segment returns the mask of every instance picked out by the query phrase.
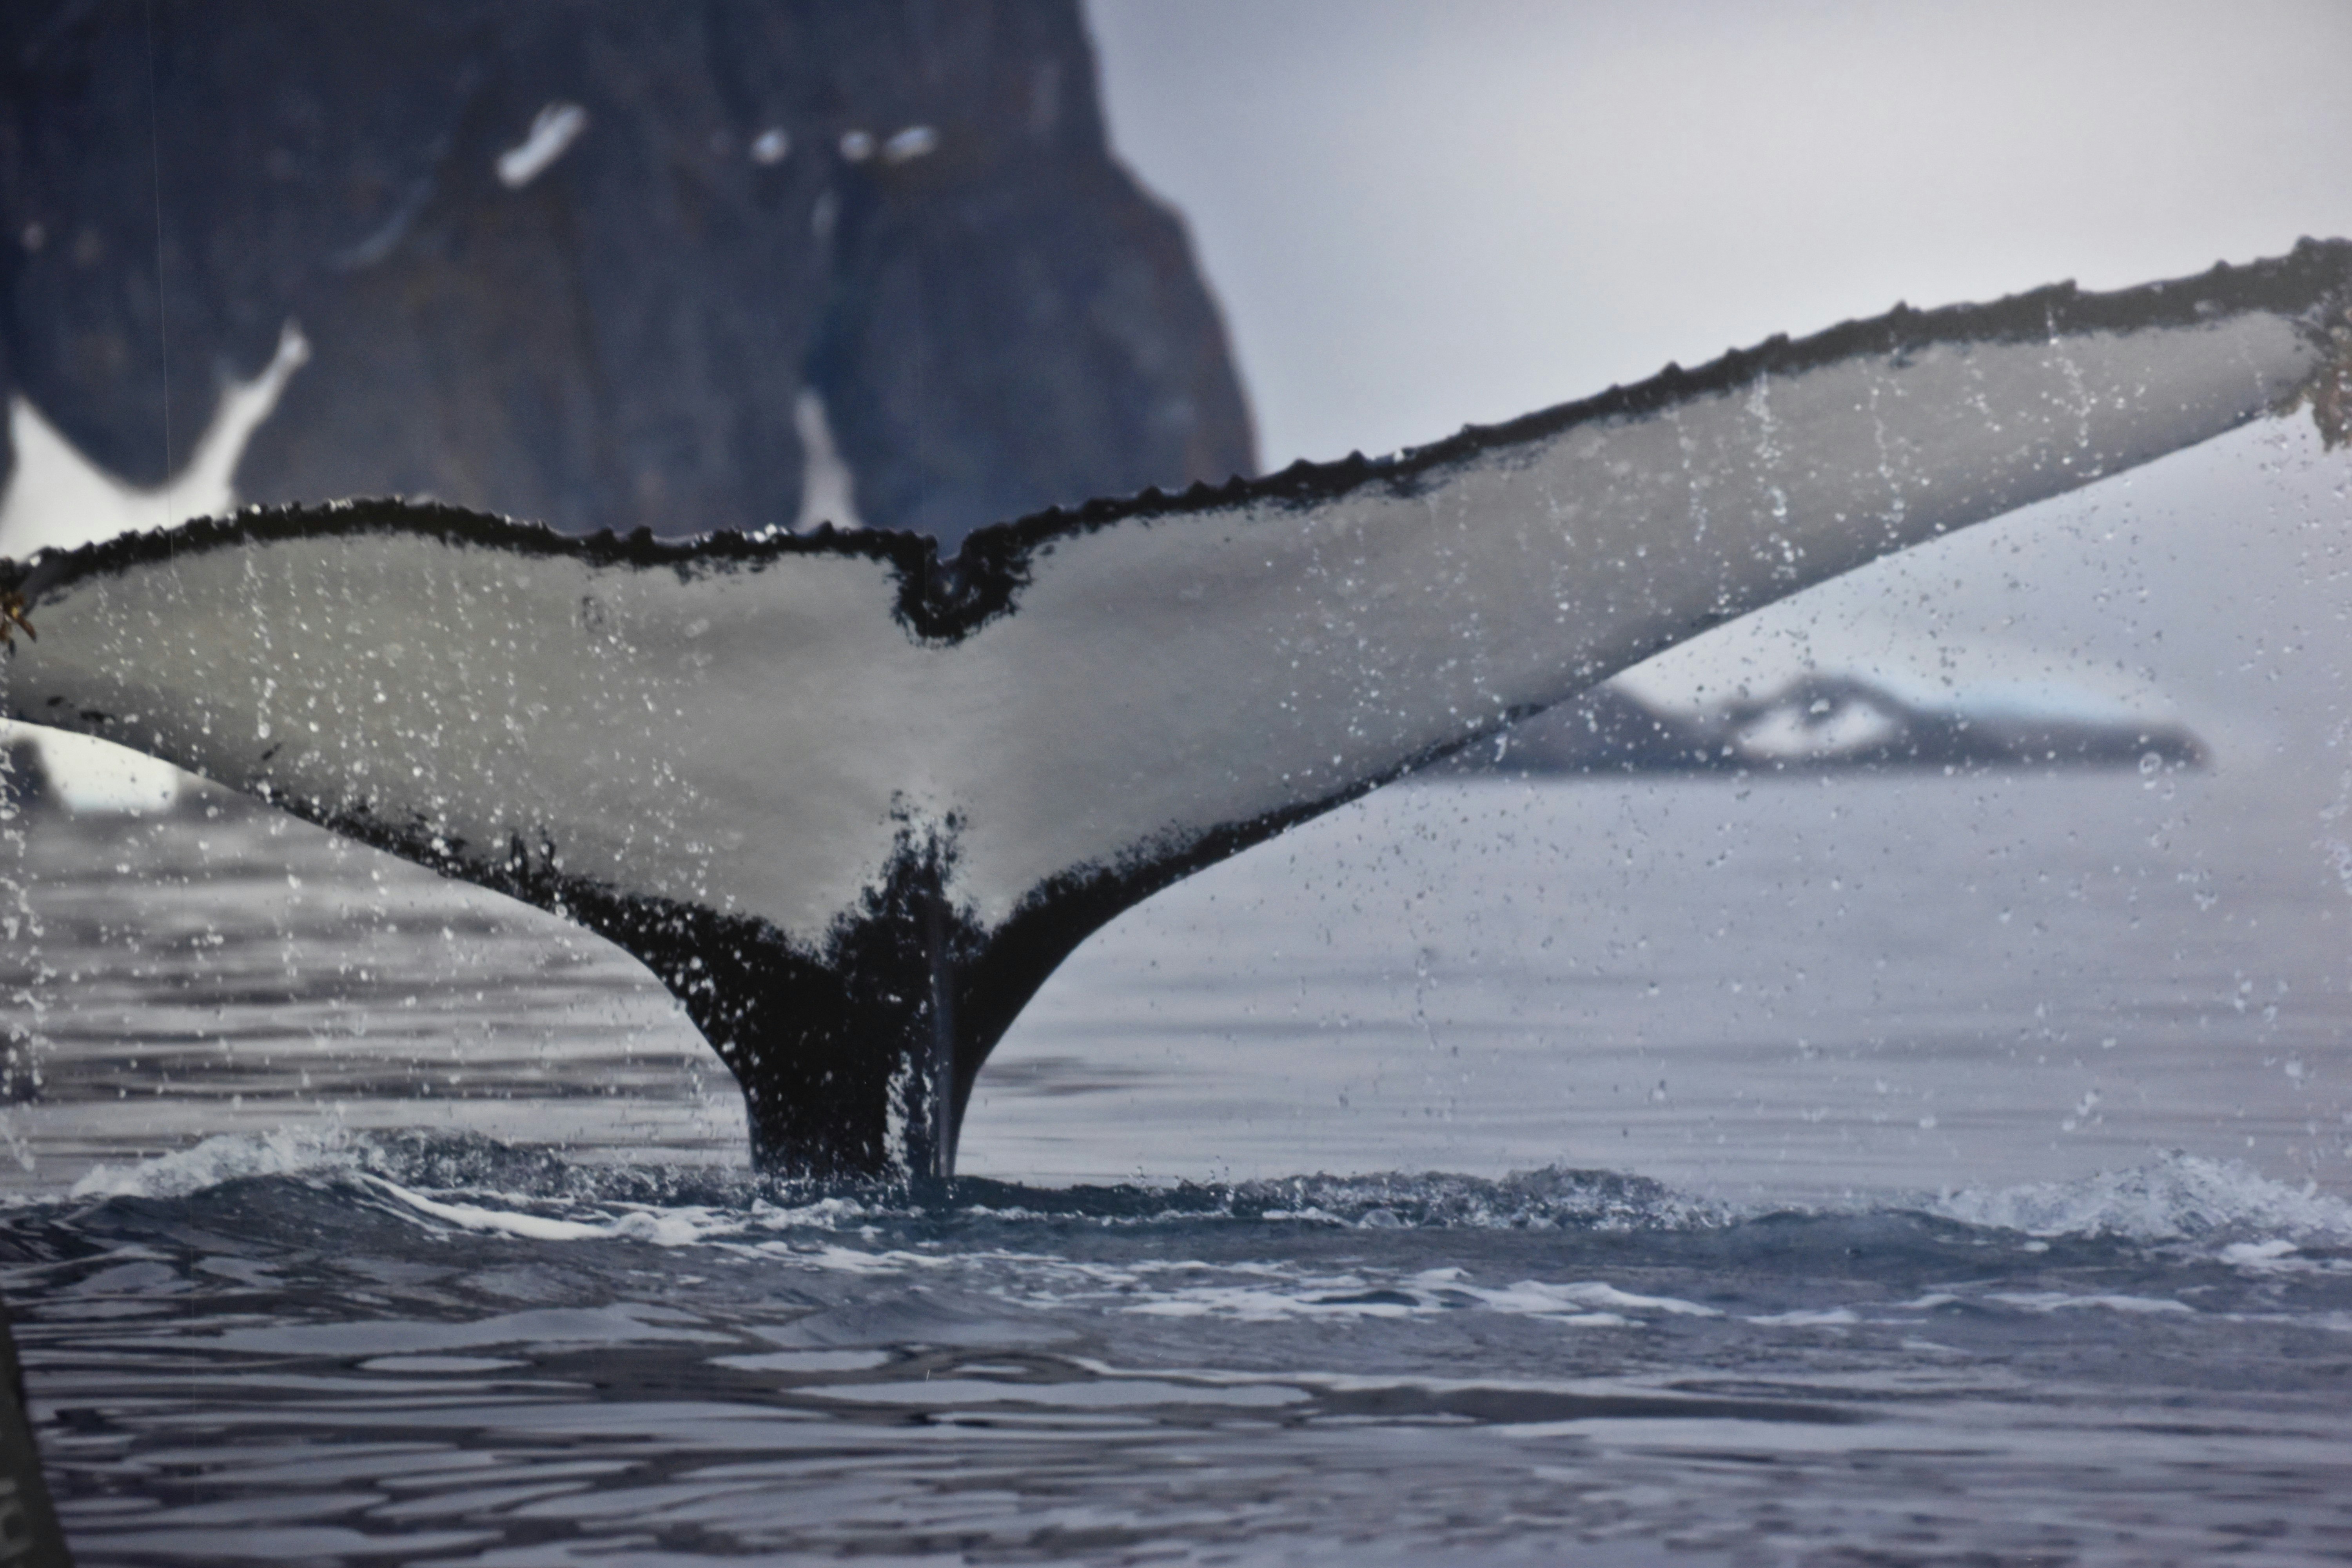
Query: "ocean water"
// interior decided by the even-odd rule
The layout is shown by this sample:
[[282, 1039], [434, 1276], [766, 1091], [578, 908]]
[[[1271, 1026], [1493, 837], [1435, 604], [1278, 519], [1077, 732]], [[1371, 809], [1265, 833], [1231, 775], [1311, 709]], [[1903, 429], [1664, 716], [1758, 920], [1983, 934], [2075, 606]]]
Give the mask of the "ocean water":
[[754, 1180], [727, 1077], [634, 963], [551, 921], [225, 800], [156, 817], [24, 816], [0, 848], [19, 1100], [5, 1112], [0, 1268], [60, 1510], [84, 1563], [897, 1562], [2284, 1563], [2352, 1559], [2352, 864], [2335, 774], [2301, 766], [2247, 771], [1404, 784], [1216, 869], [1117, 921], [1055, 977], [984, 1076], [949, 1191], [813, 1191]]

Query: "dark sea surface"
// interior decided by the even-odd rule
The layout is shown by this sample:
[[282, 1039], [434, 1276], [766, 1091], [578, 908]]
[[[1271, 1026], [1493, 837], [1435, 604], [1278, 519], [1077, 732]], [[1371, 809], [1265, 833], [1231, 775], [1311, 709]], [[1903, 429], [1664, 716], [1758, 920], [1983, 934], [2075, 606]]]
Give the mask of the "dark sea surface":
[[2352, 785], [2306, 763], [2281, 770], [1404, 784], [1228, 864], [1116, 921], [1057, 975], [983, 1076], [951, 1190], [812, 1192], [753, 1180], [728, 1077], [635, 963], [552, 921], [227, 801], [145, 818], [27, 814], [0, 841], [1, 973], [27, 1098], [0, 1116], [0, 1268], [60, 1510], [83, 1563], [686, 1563], [724, 1560], [1176, 1563], [2305, 1563], [2352, 1559]]

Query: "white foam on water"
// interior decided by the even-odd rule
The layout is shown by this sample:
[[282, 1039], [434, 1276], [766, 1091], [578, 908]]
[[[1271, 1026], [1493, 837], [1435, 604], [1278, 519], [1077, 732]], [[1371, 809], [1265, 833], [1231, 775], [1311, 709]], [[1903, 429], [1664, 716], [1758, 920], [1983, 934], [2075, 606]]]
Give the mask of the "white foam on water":
[[2096, 1309], [2137, 1315], [2168, 1313], [2194, 1314], [2195, 1309], [2177, 1300], [2111, 1292], [2079, 1294], [2059, 1291], [1989, 1292], [1983, 1299], [2018, 1309], [2044, 1313], [2084, 1309]]
[[[1137, 1318], [1250, 1323], [1423, 1321], [1468, 1310], [1578, 1330], [1655, 1331], [1675, 1321], [1724, 1320], [1721, 1308], [1597, 1279], [1477, 1278], [1463, 1267], [1388, 1267], [1355, 1258], [1339, 1268], [1276, 1259], [1208, 1261], [1182, 1255], [1105, 1261], [973, 1236], [935, 1243], [907, 1239], [897, 1222], [926, 1211], [900, 1194], [832, 1194], [795, 1204], [789, 1194], [682, 1201], [596, 1172], [533, 1163], [529, 1152], [303, 1128], [219, 1138], [127, 1168], [100, 1167], [73, 1189], [76, 1199], [183, 1197], [227, 1182], [285, 1176], [355, 1191], [368, 1206], [437, 1234], [462, 1232], [544, 1245], [640, 1243], [674, 1250], [705, 1246], [722, 1255], [841, 1277], [906, 1280], [954, 1277], [1012, 1306], [1051, 1312], [1075, 1309]], [[1931, 1212], [1969, 1225], [2011, 1230], [2027, 1252], [2047, 1251], [2043, 1236], [2193, 1246], [2197, 1255], [2252, 1275], [2336, 1272], [2348, 1266], [2328, 1251], [2352, 1234], [2352, 1205], [2273, 1182], [2235, 1163], [2176, 1155], [2135, 1169], [2075, 1182], [1946, 1194]], [[2199, 1312], [2183, 1300], [2130, 1289], [1938, 1290], [1874, 1310], [1833, 1300], [1770, 1303], [1736, 1317], [1757, 1329], [1802, 1331], [1915, 1322], [1914, 1314], [1957, 1303], [2041, 1316], [2088, 1310], [2146, 1317]], [[1404, 1209], [1397, 1226], [1526, 1224], [1523, 1204], [1489, 1205], [1486, 1183], [1466, 1202], [1460, 1179], [1424, 1176], [1308, 1205], [1331, 1223], [1360, 1227]], [[1156, 1215], [1175, 1224], [1251, 1225], [1264, 1217], [1214, 1207]], [[1032, 1217], [1057, 1230], [1072, 1215], [1023, 1210], [972, 1216], [992, 1226]], [[1147, 1215], [1092, 1214], [1090, 1222], [1111, 1227], [1150, 1222]], [[1365, 1206], [1377, 1194], [1394, 1205]]]
[[1024, 1305], [1046, 1308], [1093, 1300], [1125, 1315], [1257, 1322], [1323, 1320], [1410, 1319], [1474, 1308], [1575, 1327], [1636, 1327], [1662, 1317], [1719, 1318], [1717, 1310], [1679, 1299], [1628, 1291], [1601, 1280], [1555, 1282], [1524, 1279], [1496, 1287], [1473, 1283], [1458, 1267], [1389, 1275], [1374, 1270], [1318, 1271], [1279, 1264], [1173, 1261], [1154, 1265], [1106, 1266], [1054, 1258], [1024, 1258], [1031, 1284], [1017, 1299]]
[[214, 1135], [190, 1147], [129, 1165], [97, 1164], [68, 1190], [69, 1199], [184, 1198], [229, 1183], [257, 1178], [331, 1176], [357, 1183], [372, 1196], [390, 1201], [385, 1211], [420, 1223], [543, 1242], [634, 1240], [675, 1248], [735, 1235], [756, 1224], [818, 1224], [844, 1217], [840, 1205], [826, 1203], [784, 1211], [756, 1204], [748, 1211], [730, 1211], [699, 1205], [605, 1201], [583, 1204], [577, 1196], [537, 1197], [519, 1193], [468, 1191], [464, 1197], [434, 1196], [381, 1173], [387, 1163], [399, 1169], [398, 1146], [335, 1124], [306, 1124], [263, 1132]]
[[380, 1176], [361, 1173], [359, 1177], [366, 1185], [431, 1218], [468, 1230], [506, 1235], [539, 1241], [629, 1239], [677, 1247], [700, 1242], [726, 1225], [709, 1209], [696, 1207], [663, 1208], [634, 1205], [620, 1214], [583, 1221], [534, 1214], [520, 1208], [494, 1208], [477, 1204], [443, 1202], [432, 1199]]
[[2240, 1163], [2173, 1152], [2148, 1164], [2067, 1182], [2034, 1184], [1998, 1189], [1969, 1189], [1945, 1194], [1927, 1206], [1927, 1212], [1947, 1219], [2045, 1237], [2110, 1237], [2140, 1242], [2243, 1239], [2249, 1235], [2301, 1241], [2352, 1241], [2352, 1205], [2312, 1186], [2293, 1187], [2265, 1177]]
[[2312, 1257], [2305, 1255], [2295, 1244], [2281, 1237], [2263, 1241], [2233, 1243], [2221, 1248], [2216, 1256], [2222, 1262], [2243, 1272], [2270, 1275], [2352, 1272], [2352, 1258], [2341, 1257]]
[[1864, 1321], [1850, 1308], [1837, 1307], [1826, 1309], [1799, 1309], [1776, 1313], [1747, 1316], [1742, 1321], [1754, 1325], [1771, 1327], [1841, 1327], [1857, 1325]]
[[96, 1165], [72, 1185], [68, 1196], [77, 1199], [128, 1197], [163, 1198], [186, 1196], [233, 1181], [268, 1176], [299, 1176], [328, 1170], [357, 1170], [359, 1147], [342, 1128], [312, 1126], [283, 1128], [261, 1134], [224, 1134], [207, 1138], [194, 1146], [127, 1166]]
[[838, 1273], [883, 1276], [908, 1273], [919, 1268], [940, 1268], [960, 1263], [984, 1264], [995, 1260], [995, 1255], [978, 1253], [932, 1257], [901, 1250], [867, 1251], [837, 1244], [798, 1244], [783, 1241], [766, 1241], [744, 1248], [756, 1256]]
[[[1471, 1297], [1492, 1310], [1538, 1318], [1582, 1318], [1593, 1313], [1611, 1314], [1622, 1322], [1636, 1315], [1720, 1317], [1717, 1310], [1680, 1299], [1629, 1292], [1599, 1280], [1555, 1284], [1526, 1280], [1498, 1289], [1482, 1289], [1455, 1279], [1444, 1282], [1443, 1289]], [[1437, 1273], [1459, 1274], [1450, 1268]], [[1433, 1279], [1427, 1273], [1421, 1279]]]

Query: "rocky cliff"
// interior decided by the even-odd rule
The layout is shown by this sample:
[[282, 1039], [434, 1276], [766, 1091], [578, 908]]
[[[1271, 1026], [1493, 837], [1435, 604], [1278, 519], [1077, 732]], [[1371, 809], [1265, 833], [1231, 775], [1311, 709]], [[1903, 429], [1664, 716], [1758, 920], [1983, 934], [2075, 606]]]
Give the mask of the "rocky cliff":
[[1178, 221], [1111, 158], [1076, 0], [677, 0], [656, 5], [565, 0], [19, 0], [0, 9], [0, 388], [26, 396], [91, 460], [140, 485], [180, 470], [228, 381], [259, 373], [291, 320], [313, 351], [237, 469], [239, 495], [258, 502], [388, 493], [433, 497], [580, 530], [648, 527], [664, 535], [791, 523], [845, 510], [830, 489], [804, 519], [805, 435], [838, 449], [864, 522], [957, 538], [973, 526], [1053, 504], [1252, 470], [1249, 419], [1219, 321]]

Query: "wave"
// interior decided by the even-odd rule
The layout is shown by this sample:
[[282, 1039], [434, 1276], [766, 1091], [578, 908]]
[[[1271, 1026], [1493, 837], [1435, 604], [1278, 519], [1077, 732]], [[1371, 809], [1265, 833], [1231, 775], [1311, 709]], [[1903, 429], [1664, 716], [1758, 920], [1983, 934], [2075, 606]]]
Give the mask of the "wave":
[[1753, 1223], [1908, 1218], [2045, 1242], [2064, 1238], [2148, 1245], [2193, 1244], [2251, 1258], [2264, 1248], [2352, 1245], [2352, 1203], [2315, 1188], [2277, 1183], [2242, 1163], [2174, 1152], [2141, 1165], [2067, 1181], [1950, 1191], [1932, 1198], [1832, 1209], [1738, 1205], [1687, 1194], [1638, 1174], [1553, 1167], [1494, 1179], [1444, 1173], [1305, 1175], [1228, 1184], [1130, 1184], [1045, 1188], [978, 1178], [945, 1184], [828, 1185], [758, 1176], [745, 1169], [572, 1162], [559, 1150], [512, 1146], [478, 1134], [299, 1130], [219, 1136], [130, 1166], [98, 1166], [71, 1187], [68, 1203], [184, 1199], [236, 1183], [275, 1179], [343, 1188], [374, 1207], [422, 1225], [551, 1241], [632, 1240], [671, 1246], [793, 1231], [854, 1235], [879, 1225], [940, 1236], [1078, 1222], [1112, 1228], [1202, 1223], [1330, 1230], [1457, 1230], [1666, 1235], [1721, 1231]]
[[1930, 1215], [1978, 1227], [2021, 1233], [2035, 1237], [2106, 1238], [2143, 1243], [2242, 1241], [2250, 1237], [2285, 1237], [2306, 1243], [2352, 1243], [2352, 1203], [2319, 1191], [2313, 1182], [2294, 1187], [2269, 1179], [2242, 1163], [2174, 1152], [2143, 1165], [2074, 1180], [1948, 1193], [1927, 1207]]
[[[862, 1226], [885, 1217], [1011, 1222], [1077, 1220], [1118, 1224], [1204, 1220], [1297, 1224], [1322, 1227], [1638, 1231], [1701, 1228], [1734, 1223], [1741, 1211], [1631, 1173], [1553, 1167], [1492, 1179], [1443, 1173], [1305, 1175], [1228, 1184], [1146, 1183], [1045, 1188], [975, 1177], [944, 1184], [824, 1184], [764, 1177], [733, 1168], [575, 1163], [557, 1150], [511, 1145], [475, 1133], [383, 1132], [310, 1127], [213, 1136], [184, 1150], [125, 1165], [98, 1165], [68, 1189], [68, 1201], [184, 1198], [234, 1183], [260, 1179], [349, 1180], [377, 1193], [399, 1192], [416, 1212], [472, 1227], [500, 1225], [478, 1207], [485, 1198], [541, 1211], [551, 1205], [756, 1211], [823, 1228]], [[590, 1223], [573, 1235], [606, 1234]]]
[[749, 1200], [767, 1184], [740, 1170], [667, 1163], [609, 1165], [572, 1161], [561, 1149], [513, 1144], [472, 1132], [383, 1131], [308, 1124], [263, 1132], [213, 1135], [180, 1151], [123, 1165], [97, 1164], [67, 1190], [68, 1201], [186, 1197], [236, 1182], [271, 1177], [318, 1179], [346, 1175], [370, 1175], [426, 1193], [496, 1193], [521, 1202], [623, 1200], [710, 1205]]
[[357, 1168], [362, 1141], [341, 1129], [285, 1128], [260, 1134], [228, 1134], [208, 1137], [191, 1147], [126, 1165], [97, 1164], [68, 1188], [68, 1199], [153, 1198], [186, 1197], [232, 1182], [270, 1176], [300, 1176], [326, 1170]]
[[1106, 1323], [1433, 1323], [1464, 1312], [1585, 1333], [1725, 1334], [1808, 1342], [1820, 1334], [1926, 1335], [1948, 1349], [2032, 1319], [2054, 1334], [2111, 1331], [2116, 1322], [2284, 1321], [2352, 1330], [2352, 1204], [2227, 1163], [2179, 1153], [2085, 1179], [1827, 1208], [1733, 1207], [1623, 1173], [1552, 1168], [1492, 1179], [1442, 1173], [1304, 1176], [1239, 1184], [1039, 1187], [975, 1179], [929, 1186], [813, 1186], [730, 1170], [604, 1165], [475, 1135], [332, 1131], [219, 1136], [176, 1153], [89, 1174], [70, 1197], [16, 1210], [0, 1229], [0, 1286], [52, 1291], [97, 1280], [121, 1314], [181, 1309], [191, 1279], [155, 1264], [157, 1237], [206, 1235], [268, 1261], [279, 1305], [240, 1296], [237, 1312], [279, 1310], [324, 1345], [352, 1313], [350, 1279], [310, 1253], [321, 1234], [368, 1255], [534, 1282], [457, 1307], [438, 1284], [407, 1295], [370, 1285], [352, 1354], [384, 1334], [448, 1335], [452, 1311], [497, 1338], [514, 1302], [600, 1306], [644, 1300], [649, 1279], [731, 1322], [742, 1297], [793, 1303], [791, 1328], [772, 1323], [756, 1336], [797, 1352], [1038, 1334], [1041, 1345]]
[[1731, 1205], [1682, 1194], [1646, 1177], [1601, 1170], [1549, 1167], [1494, 1179], [1436, 1172], [1335, 1175], [1321, 1173], [1235, 1183], [1037, 1189], [987, 1181], [958, 1181], [953, 1196], [970, 1213], [1014, 1217], [1155, 1220], [1211, 1218], [1371, 1229], [1447, 1228], [1628, 1232], [1710, 1228], [1736, 1222], [1744, 1213]]

